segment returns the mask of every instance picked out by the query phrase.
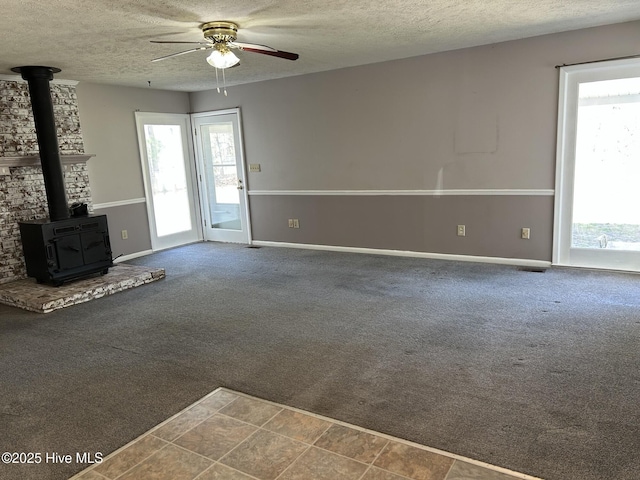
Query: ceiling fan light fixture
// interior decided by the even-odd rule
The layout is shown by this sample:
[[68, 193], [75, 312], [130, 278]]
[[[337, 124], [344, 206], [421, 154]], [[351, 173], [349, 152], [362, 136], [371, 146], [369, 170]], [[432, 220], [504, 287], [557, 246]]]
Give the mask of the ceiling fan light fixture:
[[238, 29], [238, 25], [232, 22], [224, 21], [207, 22], [200, 27], [203, 33], [205, 40], [204, 42], [182, 41], [160, 41], [152, 40], [151, 43], [186, 43], [197, 44], [198, 46], [192, 49], [163, 56], [151, 60], [154, 62], [198, 51], [213, 49], [212, 53], [207, 58], [207, 62], [217, 69], [223, 70], [239, 64], [240, 62], [239, 58], [231, 52], [231, 48], [242, 50], [247, 52], [267, 55], [290, 60], [297, 60], [300, 56], [295, 53], [278, 50], [268, 46], [250, 43], [236, 41]]
[[226, 47], [222, 48], [218, 48], [218, 44], [216, 46], [206, 60], [210, 65], [216, 68], [220, 69], [224, 69], [232, 67], [239, 63], [239, 58], [232, 52]]

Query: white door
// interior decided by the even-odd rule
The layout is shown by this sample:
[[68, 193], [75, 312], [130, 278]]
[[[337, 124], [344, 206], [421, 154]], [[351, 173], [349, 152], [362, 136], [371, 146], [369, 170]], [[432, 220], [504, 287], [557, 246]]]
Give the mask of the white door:
[[554, 236], [554, 263], [563, 265], [633, 271], [640, 271], [640, 132], [640, 60], [626, 60], [562, 68], [560, 74], [560, 109], [556, 182], [556, 202]]
[[142, 167], [152, 246], [153, 250], [160, 250], [201, 240], [195, 185], [195, 170], [189, 135], [189, 115], [149, 113], [137, 112], [135, 114]]
[[240, 113], [238, 109], [193, 114], [192, 119], [198, 164], [202, 206], [204, 239], [212, 241], [243, 243], [251, 243], [250, 226], [247, 206], [248, 202], [240, 126]]

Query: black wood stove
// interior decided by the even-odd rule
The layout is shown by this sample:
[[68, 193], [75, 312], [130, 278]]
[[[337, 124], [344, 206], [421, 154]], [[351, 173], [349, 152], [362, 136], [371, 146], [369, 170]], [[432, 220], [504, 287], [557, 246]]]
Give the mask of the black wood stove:
[[80, 209], [72, 216], [67, 205], [63, 169], [59, 154], [57, 136], [49, 83], [60, 69], [41, 66], [24, 66], [11, 69], [28, 82], [47, 198], [49, 218], [32, 220], [19, 223], [27, 270], [27, 274], [41, 283], [48, 282], [58, 286], [66, 281], [98, 273], [106, 274], [113, 264], [106, 215], [96, 215], [76, 214]]
[[47, 219], [40, 219], [19, 223], [28, 276], [33, 277], [40, 283], [50, 282], [57, 286], [65, 281], [82, 277], [99, 272], [105, 275], [112, 265], [112, 261], [106, 215], [97, 215], [54, 221]]

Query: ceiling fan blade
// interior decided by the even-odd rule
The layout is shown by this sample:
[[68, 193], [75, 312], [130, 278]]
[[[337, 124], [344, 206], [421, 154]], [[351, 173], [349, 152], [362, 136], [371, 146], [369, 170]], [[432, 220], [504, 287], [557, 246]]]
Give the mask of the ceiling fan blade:
[[250, 52], [263, 54], [273, 56], [290, 60], [296, 60], [300, 57], [298, 54], [284, 51], [277, 50], [273, 51], [268, 50], [264, 50], [251, 47], [242, 47], [242, 50]]
[[247, 48], [251, 48], [257, 50], [271, 51], [273, 52], [277, 51], [277, 50], [271, 47], [266, 46], [262, 45], [246, 43], [242, 42], [232, 41], [234, 42], [230, 42], [227, 44], [233, 47], [237, 47], [242, 49]]
[[299, 58], [299, 55], [294, 53], [282, 51], [276, 49], [268, 46], [234, 41], [229, 43], [230, 46], [240, 48], [240, 49], [256, 53], [261, 53], [291, 60], [295, 60]]
[[207, 49], [207, 47], [198, 47], [193, 49], [192, 49], [181, 52], [171, 54], [153, 59], [150, 61], [154, 62], [181, 55], [193, 52]]
[[163, 41], [151, 40], [150, 43], [167, 44], [194, 44], [207, 45], [211, 44], [211, 42], [207, 42], [189, 41]]

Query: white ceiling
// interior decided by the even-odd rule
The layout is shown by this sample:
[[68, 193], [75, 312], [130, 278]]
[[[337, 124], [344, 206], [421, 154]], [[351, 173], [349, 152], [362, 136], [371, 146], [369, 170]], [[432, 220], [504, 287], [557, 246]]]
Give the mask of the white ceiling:
[[253, 0], [0, 0], [0, 74], [11, 74], [10, 67], [26, 65], [47, 65], [63, 69], [55, 78], [119, 85], [146, 87], [150, 80], [152, 88], [186, 91], [207, 90], [215, 87], [215, 70], [205, 62], [206, 52], [196, 52], [153, 63], [150, 59], [191, 48], [187, 45], [152, 44], [149, 40], [202, 41], [203, 37], [199, 27], [202, 23], [219, 20], [235, 21], [240, 27], [238, 41], [261, 44], [300, 54], [300, 60], [293, 61], [247, 52], [238, 52], [242, 65], [227, 72], [227, 85], [245, 83], [383, 61], [563, 31], [640, 19], [640, 3], [636, 0]]

